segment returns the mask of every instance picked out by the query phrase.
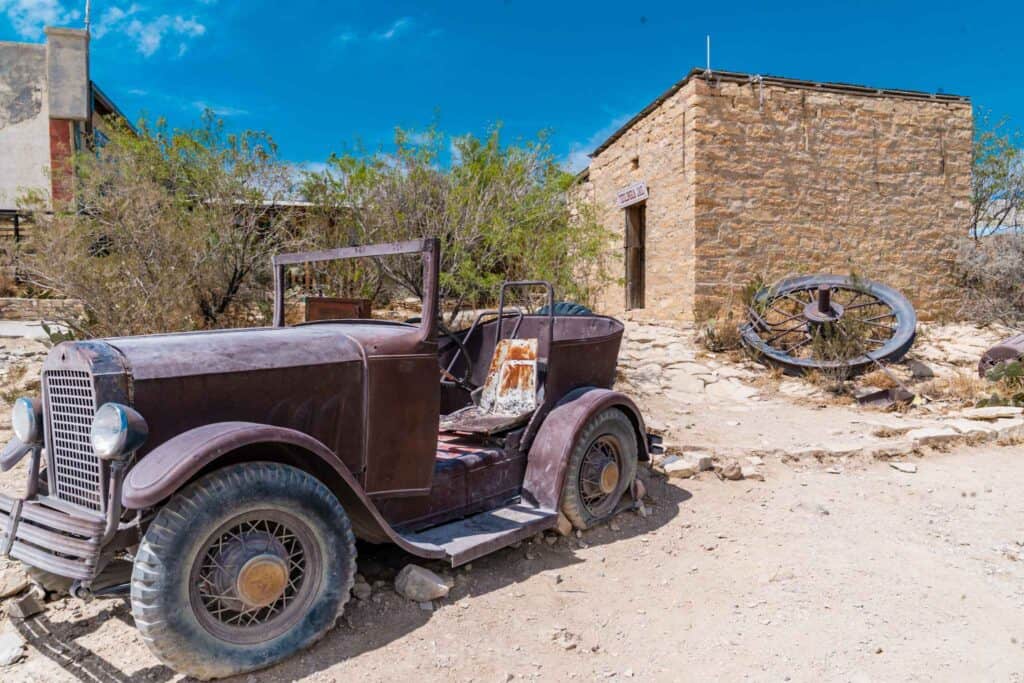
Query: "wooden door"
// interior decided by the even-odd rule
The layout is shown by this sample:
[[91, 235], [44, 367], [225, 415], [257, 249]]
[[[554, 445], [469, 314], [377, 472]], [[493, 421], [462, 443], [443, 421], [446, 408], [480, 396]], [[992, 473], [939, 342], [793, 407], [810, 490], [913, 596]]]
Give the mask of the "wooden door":
[[627, 310], [645, 308], [645, 203], [642, 202], [625, 208], [625, 286], [626, 300], [625, 305]]

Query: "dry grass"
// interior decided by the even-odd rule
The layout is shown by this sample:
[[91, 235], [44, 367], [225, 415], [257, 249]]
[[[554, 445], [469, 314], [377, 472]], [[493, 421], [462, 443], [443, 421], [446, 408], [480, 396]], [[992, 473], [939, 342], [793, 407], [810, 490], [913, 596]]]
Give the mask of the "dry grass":
[[763, 371], [747, 383], [762, 392], [765, 392], [777, 390], [781, 382], [785, 376], [782, 368], [774, 366], [766, 366]]
[[881, 389], [897, 388], [898, 384], [890, 374], [880, 369], [877, 369], [862, 376], [860, 381], [864, 384]]
[[38, 380], [32, 380], [27, 383], [24, 382], [27, 372], [28, 366], [18, 364], [10, 367], [4, 379], [5, 388], [0, 393], [0, 397], [7, 405], [12, 405], [16, 399], [23, 395], [30, 394], [39, 389], [39, 384]]
[[959, 371], [949, 376], [936, 378], [922, 385], [918, 393], [932, 400], [944, 400], [969, 405], [973, 405], [991, 391], [991, 383], [980, 378], [974, 373]]
[[804, 374], [804, 379], [814, 386], [822, 390], [824, 394], [820, 397], [815, 397], [813, 402], [819, 405], [848, 405], [852, 397], [851, 388], [845, 378], [834, 372], [824, 372], [820, 370], [811, 370]]
[[733, 300], [723, 303], [716, 300], [707, 298], [699, 298], [694, 305], [694, 317], [697, 327], [697, 341], [709, 351], [717, 353], [737, 350], [741, 348], [741, 336], [739, 327], [742, 321], [742, 316]]

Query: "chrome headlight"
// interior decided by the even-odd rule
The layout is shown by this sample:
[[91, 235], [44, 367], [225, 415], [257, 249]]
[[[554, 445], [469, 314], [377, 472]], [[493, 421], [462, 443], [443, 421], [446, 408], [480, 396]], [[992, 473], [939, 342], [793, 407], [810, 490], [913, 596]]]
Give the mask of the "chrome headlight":
[[142, 445], [148, 436], [148, 426], [140, 414], [131, 408], [117, 403], [106, 403], [96, 411], [90, 433], [90, 439], [94, 451], [99, 458], [106, 460], [117, 460], [125, 457]]
[[13, 430], [18, 440], [25, 444], [36, 444], [41, 442], [43, 433], [41, 405], [38, 399], [23, 397], [17, 399], [13, 404], [11, 417]]

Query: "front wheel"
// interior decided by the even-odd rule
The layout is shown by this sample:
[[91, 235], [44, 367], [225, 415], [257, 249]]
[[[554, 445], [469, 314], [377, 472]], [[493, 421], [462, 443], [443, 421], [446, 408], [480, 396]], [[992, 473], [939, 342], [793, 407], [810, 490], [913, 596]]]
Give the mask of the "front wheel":
[[620, 410], [613, 408], [604, 411], [591, 418], [580, 433], [570, 455], [563, 491], [562, 511], [576, 528], [584, 530], [610, 518], [617, 511], [620, 500], [636, 477], [638, 462], [638, 449], [636, 436], [631, 420]]
[[349, 596], [355, 573], [355, 543], [349, 518], [335, 496], [320, 481], [296, 468], [273, 463], [245, 463], [213, 472], [180, 491], [160, 510], [146, 532], [135, 559], [131, 585], [132, 614], [143, 639], [158, 658], [174, 670], [203, 679], [222, 677], [265, 667], [313, 644], [331, 628]]

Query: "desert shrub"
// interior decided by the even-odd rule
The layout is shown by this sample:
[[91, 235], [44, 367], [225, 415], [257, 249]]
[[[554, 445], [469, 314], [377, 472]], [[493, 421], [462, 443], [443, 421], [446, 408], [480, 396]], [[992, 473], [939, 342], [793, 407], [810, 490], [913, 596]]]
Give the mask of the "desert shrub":
[[1024, 233], [1009, 232], [978, 239], [965, 238], [959, 242], [957, 252], [957, 272], [964, 291], [961, 313], [968, 318], [984, 323], [998, 322], [1013, 325], [1024, 322]]
[[738, 349], [741, 345], [740, 325], [743, 319], [735, 306], [729, 303], [720, 304], [711, 299], [700, 298], [696, 300], [694, 306], [694, 315], [697, 328], [697, 341], [708, 350], [716, 353]]
[[759, 275], [750, 280], [737, 290], [731, 290], [728, 297], [723, 301], [712, 297], [699, 297], [695, 300], [693, 310], [698, 342], [712, 352], [732, 351], [741, 348], [742, 342], [741, 326], [746, 323], [750, 311], [761, 314], [761, 305], [756, 299], [758, 293], [766, 286], [764, 278]]
[[991, 394], [979, 401], [978, 406], [992, 406], [1003, 405], [1024, 406], [1024, 365], [1019, 360], [998, 364], [987, 373], [986, 378], [994, 384], [990, 388]]
[[[141, 122], [137, 132], [113, 121], [108, 143], [95, 153], [82, 153], [75, 157], [75, 199], [70, 207], [55, 206], [53, 214], [37, 210], [32, 238], [22, 259], [23, 272], [33, 285], [83, 301], [85, 319], [63, 321], [83, 336], [135, 334], [244, 325], [263, 317], [269, 302], [270, 256], [291, 238], [274, 203], [287, 195], [291, 181], [288, 169], [277, 161], [274, 143], [262, 132], [229, 133], [207, 112], [197, 129], [171, 131], [165, 124]], [[38, 198], [25, 197], [27, 208], [38, 208]]]
[[992, 124], [983, 113], [975, 129], [972, 174], [972, 209], [968, 235], [957, 244], [956, 269], [964, 294], [960, 313], [979, 322], [999, 322], [1014, 324], [1024, 321], [1024, 228], [1021, 222], [1024, 210], [1024, 135], [1019, 131], [1007, 131], [1005, 121]]
[[[314, 246], [406, 240], [432, 236], [441, 240], [440, 292], [451, 322], [462, 310], [493, 304], [503, 280], [539, 279], [552, 281], [559, 299], [589, 303], [596, 288], [608, 279], [602, 264], [608, 237], [592, 206], [580, 200], [570, 204], [566, 196], [574, 177], [560, 168], [543, 135], [535, 140], [505, 144], [497, 127], [485, 138], [468, 135], [451, 138], [435, 129], [420, 133], [397, 130], [393, 150], [369, 153], [363, 150], [331, 156], [322, 172], [306, 174], [303, 195], [315, 205], [323, 229], [307, 233]], [[419, 298], [423, 295], [419, 260], [409, 258], [383, 261], [380, 272], [323, 271], [319, 275], [334, 292], [355, 286], [365, 293], [388, 293], [381, 277]]]

